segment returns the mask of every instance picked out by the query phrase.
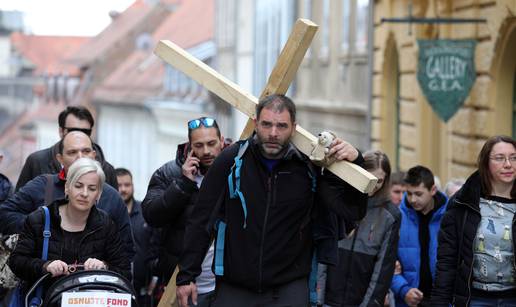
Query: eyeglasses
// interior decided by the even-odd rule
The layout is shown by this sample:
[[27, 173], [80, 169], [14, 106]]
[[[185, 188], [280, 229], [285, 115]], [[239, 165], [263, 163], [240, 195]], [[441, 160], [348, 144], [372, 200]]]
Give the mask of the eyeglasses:
[[202, 125], [207, 128], [208, 128], [212, 127], [216, 125], [216, 123], [215, 119], [208, 117], [202, 117], [200, 118], [191, 120], [188, 122], [188, 126], [189, 130], [193, 130], [198, 128]]
[[84, 133], [89, 136], [91, 136], [92, 130], [93, 129], [80, 128], [76, 128], [72, 127], [72, 128], [65, 127], [62, 129], [66, 129], [69, 132], [75, 131], [79, 131]]
[[489, 158], [496, 163], [501, 164], [505, 163], [507, 161], [512, 164], [516, 164], [516, 155], [506, 156], [501, 155], [497, 155]]

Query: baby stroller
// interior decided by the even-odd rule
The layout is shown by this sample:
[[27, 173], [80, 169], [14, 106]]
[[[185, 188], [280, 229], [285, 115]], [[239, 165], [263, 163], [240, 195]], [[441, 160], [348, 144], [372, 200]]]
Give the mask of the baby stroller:
[[[105, 305], [125, 307], [138, 306], [132, 285], [126, 278], [119, 274], [111, 271], [103, 270], [70, 270], [71, 274], [60, 278], [51, 285], [46, 292], [42, 304], [43, 307], [60, 307], [64, 299], [77, 306], [91, 305], [100, 306]], [[30, 306], [30, 299], [35, 292], [35, 289], [47, 279], [51, 275], [48, 273], [39, 279], [27, 292], [25, 299], [25, 307]]]

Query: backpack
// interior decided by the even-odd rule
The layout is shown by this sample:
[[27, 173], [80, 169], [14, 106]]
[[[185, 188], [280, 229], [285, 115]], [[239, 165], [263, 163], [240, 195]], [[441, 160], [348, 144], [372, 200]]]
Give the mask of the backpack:
[[[10, 269], [7, 263], [11, 253], [14, 249], [18, 240], [18, 234], [6, 235], [0, 234], [0, 287], [6, 289], [13, 289], [19, 284], [19, 280], [16, 276]], [[53, 182], [53, 176], [49, 174], [45, 175], [47, 182], [45, 189], [45, 205], [48, 205], [52, 202], [53, 198], [54, 187]]]

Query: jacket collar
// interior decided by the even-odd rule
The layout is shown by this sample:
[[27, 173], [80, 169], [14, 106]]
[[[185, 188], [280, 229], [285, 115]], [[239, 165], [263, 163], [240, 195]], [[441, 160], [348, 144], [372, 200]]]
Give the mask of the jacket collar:
[[[446, 210], [449, 201], [445, 194], [439, 191], [438, 190], [434, 196], [436, 203], [436, 204], [433, 215], [432, 220], [437, 216], [443, 215]], [[405, 193], [402, 200], [400, 207], [400, 210], [402, 210], [406, 212], [410, 217], [415, 217], [418, 213], [408, 204], [407, 199], [407, 193]]]
[[480, 176], [478, 170], [477, 170], [468, 178], [463, 186], [456, 193], [452, 198], [452, 204], [460, 203], [464, 204], [473, 209], [479, 211], [479, 205], [480, 199], [482, 195], [481, 188], [481, 183]]

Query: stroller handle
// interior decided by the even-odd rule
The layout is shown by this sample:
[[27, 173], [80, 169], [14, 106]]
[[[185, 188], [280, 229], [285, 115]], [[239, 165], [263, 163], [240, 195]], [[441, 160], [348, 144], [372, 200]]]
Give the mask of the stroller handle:
[[[31, 307], [33, 306], [29, 305], [29, 299], [32, 294], [37, 287], [48, 277], [51, 276], [51, 273], [46, 273], [46, 274], [39, 278], [32, 286], [27, 292], [25, 296], [25, 307]], [[40, 297], [40, 301], [38, 305], [39, 306], [41, 306], [42, 300]]]

